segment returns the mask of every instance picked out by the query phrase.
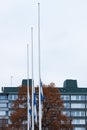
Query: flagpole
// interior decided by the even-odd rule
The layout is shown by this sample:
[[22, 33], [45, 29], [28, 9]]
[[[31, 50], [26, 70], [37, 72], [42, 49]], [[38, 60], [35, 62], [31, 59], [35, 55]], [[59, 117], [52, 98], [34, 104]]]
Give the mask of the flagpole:
[[29, 123], [30, 119], [29, 114], [29, 44], [27, 44], [27, 130], [29, 130], [30, 126], [29, 127], [30, 124]]
[[41, 72], [40, 59], [40, 3], [38, 3], [38, 56], [39, 60], [38, 58], [39, 62], [38, 60], [39, 64], [39, 130], [43, 129], [42, 128], [41, 115], [41, 89], [40, 84], [41, 80], [40, 82], [41, 78]]
[[32, 62], [31, 60], [32, 66], [32, 130], [34, 130], [34, 83], [33, 70], [33, 27], [31, 27], [31, 42], [32, 46], [32, 50], [31, 54], [32, 52], [31, 56], [32, 56], [31, 58]]
[[13, 82], [12, 83], [13, 79], [13, 76], [11, 76], [11, 87], [14, 85], [12, 84]]

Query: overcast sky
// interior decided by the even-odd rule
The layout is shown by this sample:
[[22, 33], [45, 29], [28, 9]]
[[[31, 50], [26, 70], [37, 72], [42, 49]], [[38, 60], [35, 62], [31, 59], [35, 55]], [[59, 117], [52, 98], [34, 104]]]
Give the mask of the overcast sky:
[[[55, 82], [56, 86], [62, 87], [65, 79], [77, 79], [79, 88], [80, 87], [87, 87], [87, 1], [85, 0], [43, 0], [39, 1], [35, 0], [0, 0], [0, 86], [11, 86], [11, 76], [13, 76], [12, 84], [13, 86], [17, 86], [21, 84], [22, 80], [26, 78], [27, 76], [27, 67], [26, 63], [27, 55], [27, 45], [29, 42], [30, 46], [30, 50], [31, 48], [31, 27], [35, 28], [34, 29], [34, 75], [35, 85], [39, 84], [38, 83], [38, 37], [37, 33], [38, 27], [37, 28], [38, 22], [38, 11], [37, 13], [38, 7], [38, 2], [40, 2], [41, 13], [41, 73], [42, 81], [47, 84], [51, 82]], [[30, 77], [31, 75], [31, 69], [30, 71]], [[31, 62], [30, 65], [31, 67]]]

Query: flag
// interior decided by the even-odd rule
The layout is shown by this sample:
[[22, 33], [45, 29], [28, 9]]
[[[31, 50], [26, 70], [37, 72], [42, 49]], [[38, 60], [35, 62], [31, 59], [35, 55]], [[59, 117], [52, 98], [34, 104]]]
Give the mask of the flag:
[[37, 103], [36, 96], [35, 87], [34, 90], [34, 118], [36, 124], [37, 122]]
[[41, 103], [42, 105], [43, 98], [43, 94], [42, 85], [42, 81], [40, 79], [40, 83], [41, 91]]
[[42, 81], [40, 79], [40, 89], [41, 87], [40, 91], [41, 89], [40, 95], [41, 93], [41, 119], [42, 117], [42, 113], [43, 115], [42, 111], [43, 105], [43, 92], [42, 85]]
[[31, 120], [32, 112], [30, 102], [30, 94], [29, 96], [29, 100], [28, 98], [29, 102], [29, 105], [28, 103], [29, 107], [28, 108], [30, 109], [28, 110], [29, 112], [29, 125], [31, 129]]

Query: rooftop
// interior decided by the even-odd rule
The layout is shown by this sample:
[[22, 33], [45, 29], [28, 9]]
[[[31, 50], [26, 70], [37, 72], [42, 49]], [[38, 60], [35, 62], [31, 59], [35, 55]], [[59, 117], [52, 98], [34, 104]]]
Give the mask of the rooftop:
[[[59, 89], [60, 93], [65, 94], [87, 94], [87, 88], [82, 87], [78, 87], [77, 82], [77, 80], [68, 79], [64, 81], [63, 87], [60, 87]], [[17, 94], [18, 92], [18, 88], [20, 87], [3, 87], [2, 90], [2, 94]], [[27, 79], [23, 79], [22, 81], [22, 85], [27, 86]], [[30, 78], [29, 82], [29, 86], [32, 86], [32, 81]]]
[[13, 93], [15, 93], [13, 94], [18, 93], [18, 87], [4, 87], [2, 91], [3, 91], [3, 93], [8, 94], [12, 93], [11, 94]]
[[75, 94], [75, 93], [79, 94], [83, 93], [81, 94], [85, 94], [86, 93], [87, 95], [87, 88], [81, 87], [80, 89], [77, 84], [77, 80], [68, 79], [64, 81], [63, 87], [59, 88], [59, 89], [61, 93], [65, 93], [66, 94], [67, 93], [68, 94], [72, 93], [70, 94]]

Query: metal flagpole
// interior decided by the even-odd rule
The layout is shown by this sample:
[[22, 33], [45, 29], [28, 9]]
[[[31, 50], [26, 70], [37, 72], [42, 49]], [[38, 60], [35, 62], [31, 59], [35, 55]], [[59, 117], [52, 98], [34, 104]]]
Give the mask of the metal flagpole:
[[41, 68], [40, 63], [40, 3], [38, 3], [38, 56], [39, 60], [38, 58], [39, 62], [39, 130], [43, 129], [42, 128], [41, 115], [41, 89], [40, 84], [41, 80], [40, 82], [41, 78], [41, 70], [40, 66]]
[[32, 62], [31, 61], [32, 65], [32, 130], [34, 130], [34, 81], [33, 72], [33, 27], [31, 27], [31, 42], [32, 46], [32, 50], [31, 54], [32, 52], [31, 56], [32, 56], [31, 58]]
[[11, 87], [14, 85], [12, 84], [13, 82], [12, 83], [13, 76], [11, 76]]
[[30, 126], [29, 127], [30, 123], [29, 125], [30, 118], [29, 115], [30, 117], [29, 112], [29, 99], [30, 101], [29, 96], [29, 44], [27, 44], [27, 130], [29, 130]]

